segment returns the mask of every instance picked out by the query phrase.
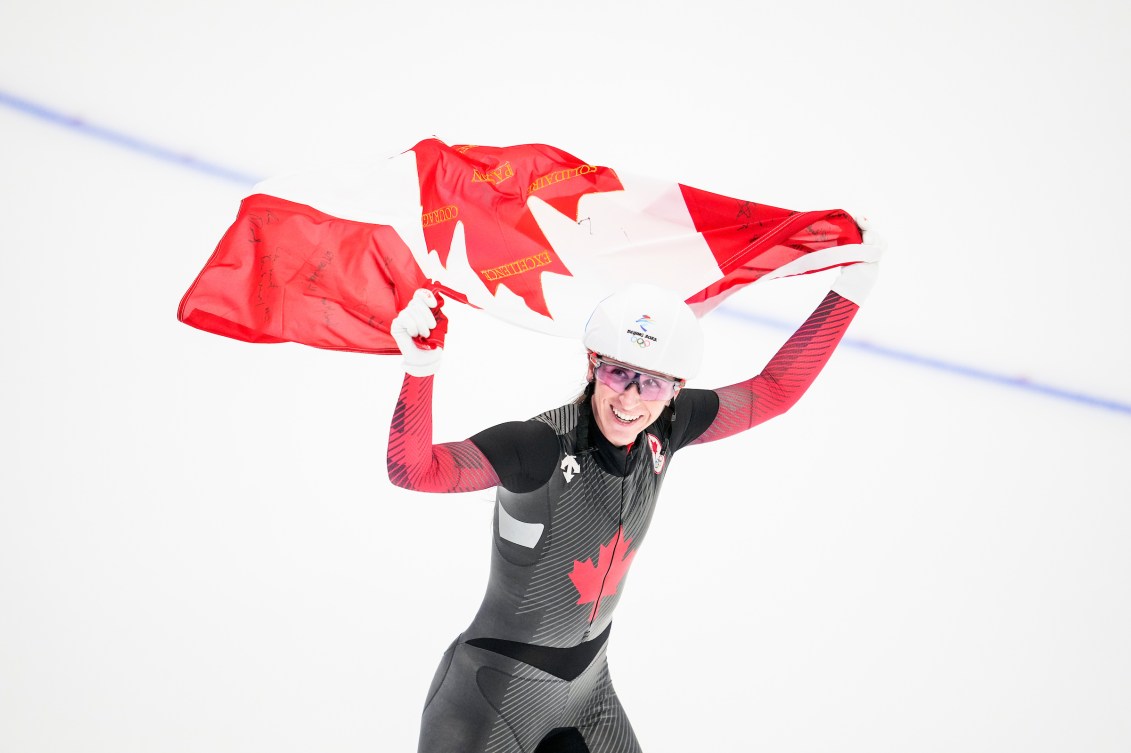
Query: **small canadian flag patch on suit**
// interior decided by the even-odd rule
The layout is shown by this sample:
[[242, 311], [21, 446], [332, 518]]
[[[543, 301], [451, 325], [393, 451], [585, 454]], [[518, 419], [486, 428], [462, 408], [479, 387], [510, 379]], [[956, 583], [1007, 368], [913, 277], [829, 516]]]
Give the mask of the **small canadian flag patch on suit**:
[[656, 437], [650, 433], [646, 434], [648, 442], [652, 455], [653, 468], [656, 475], [660, 474], [663, 468], [665, 460], [663, 453], [663, 447], [661, 441]]

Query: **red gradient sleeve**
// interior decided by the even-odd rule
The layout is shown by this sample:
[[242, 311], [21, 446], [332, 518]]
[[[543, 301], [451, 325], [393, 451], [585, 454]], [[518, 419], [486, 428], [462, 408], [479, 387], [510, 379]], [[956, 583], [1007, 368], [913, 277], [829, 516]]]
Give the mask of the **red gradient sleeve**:
[[817, 308], [779, 350], [760, 374], [746, 381], [716, 390], [719, 400], [718, 414], [708, 429], [691, 444], [696, 444], [718, 440], [744, 431], [785, 412], [796, 403], [814, 381], [827, 362], [859, 308], [857, 304], [831, 291]]
[[495, 471], [483, 453], [469, 440], [433, 445], [432, 440], [432, 400], [433, 376], [417, 377], [406, 374], [391, 423], [387, 461], [390, 480], [399, 487], [418, 491], [443, 493], [476, 491], [496, 486], [500, 483]]

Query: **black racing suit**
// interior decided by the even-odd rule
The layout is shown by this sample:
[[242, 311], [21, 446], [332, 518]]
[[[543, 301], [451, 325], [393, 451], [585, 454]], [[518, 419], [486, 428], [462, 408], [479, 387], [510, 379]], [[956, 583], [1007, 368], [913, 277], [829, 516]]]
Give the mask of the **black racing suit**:
[[526, 421], [499, 425], [460, 443], [431, 444], [431, 378], [406, 377], [390, 431], [389, 477], [400, 486], [425, 491], [467, 491], [497, 486], [491, 572], [486, 594], [476, 617], [444, 654], [427, 696], [420, 735], [419, 753], [542, 753], [568, 751], [623, 753], [641, 750], [611, 683], [605, 657], [612, 616], [624, 587], [624, 576], [646, 534], [672, 455], [683, 447], [730, 436], [785, 411], [801, 396], [827, 361], [858, 307], [832, 292], [756, 378], [716, 390], [686, 390], [627, 448], [614, 448], [598, 430], [587, 404], [563, 406]]
[[605, 658], [605, 645], [614, 611], [622, 592], [624, 575], [646, 533], [671, 454], [704, 431], [715, 416], [719, 401], [712, 391], [686, 391], [679, 396], [673, 423], [667, 410], [628, 451], [611, 446], [594, 425], [588, 406], [568, 405], [541, 415], [526, 424], [505, 424], [471, 438], [501, 476], [495, 512], [491, 574], [486, 595], [475, 619], [449, 650], [428, 693], [420, 751], [532, 751], [553, 729], [576, 728], [592, 751], [624, 752], [640, 750], [611, 684]]

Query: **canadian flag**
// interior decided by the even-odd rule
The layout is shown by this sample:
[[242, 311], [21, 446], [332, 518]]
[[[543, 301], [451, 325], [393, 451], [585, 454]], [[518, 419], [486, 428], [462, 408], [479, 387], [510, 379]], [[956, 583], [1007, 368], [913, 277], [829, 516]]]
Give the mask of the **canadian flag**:
[[322, 348], [377, 353], [399, 352], [389, 333], [390, 322], [418, 288], [432, 284], [455, 298], [516, 324], [556, 335], [578, 337], [595, 303], [631, 281], [647, 282], [676, 291], [702, 316], [732, 292], [755, 281], [878, 259], [877, 249], [861, 244], [861, 233], [852, 217], [842, 210], [798, 212], [719, 195], [672, 182], [634, 176], [588, 163], [550, 145], [452, 146], [428, 138], [402, 154], [378, 162], [268, 180], [256, 186], [180, 304], [178, 318], [192, 327], [250, 342], [296, 342]]

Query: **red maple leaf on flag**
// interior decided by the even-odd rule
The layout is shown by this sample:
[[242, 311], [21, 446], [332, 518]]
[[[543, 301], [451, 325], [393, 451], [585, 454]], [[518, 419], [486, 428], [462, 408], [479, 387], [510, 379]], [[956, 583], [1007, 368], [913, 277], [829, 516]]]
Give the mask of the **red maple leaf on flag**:
[[600, 546], [597, 563], [595, 566], [591, 558], [584, 561], [575, 560], [573, 570], [569, 575], [579, 593], [577, 604], [593, 603], [589, 618], [591, 622], [595, 618], [601, 599], [616, 594], [619, 584], [626, 574], [637, 551], [626, 553], [632, 540], [624, 538], [624, 531], [622, 526], [608, 543]]
[[426, 244], [437, 253], [441, 264], [446, 268], [457, 221], [463, 223], [467, 262], [493, 296], [502, 284], [523, 299], [529, 309], [550, 318], [541, 283], [542, 273], [572, 275], [541, 230], [528, 205], [528, 199], [536, 196], [576, 222], [580, 198], [589, 193], [624, 190], [613, 169], [592, 165], [549, 145], [532, 144], [504, 147], [467, 145], [450, 147], [435, 139], [426, 139], [413, 147], [417, 160]]

